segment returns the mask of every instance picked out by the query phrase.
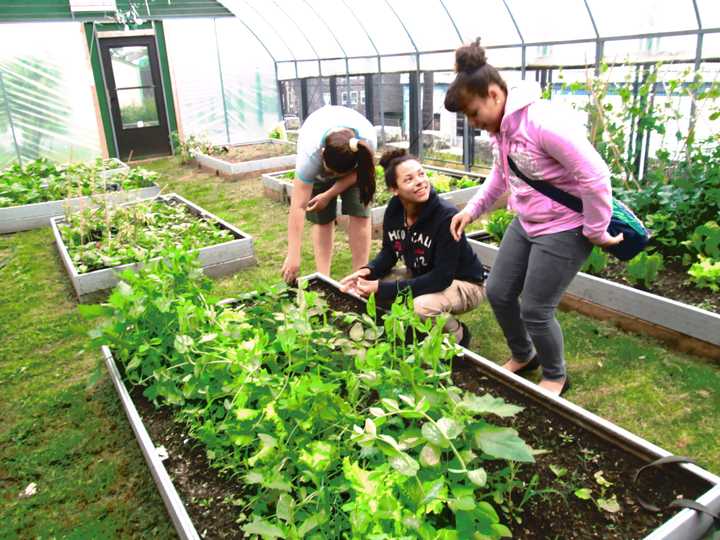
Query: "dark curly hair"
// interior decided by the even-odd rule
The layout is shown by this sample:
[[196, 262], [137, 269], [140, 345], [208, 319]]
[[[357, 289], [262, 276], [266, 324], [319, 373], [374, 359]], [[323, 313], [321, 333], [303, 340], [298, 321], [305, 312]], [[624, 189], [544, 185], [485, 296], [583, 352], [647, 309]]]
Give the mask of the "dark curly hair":
[[452, 112], [463, 111], [473, 97], [478, 96], [484, 98], [488, 96], [488, 88], [493, 83], [497, 84], [507, 95], [507, 85], [495, 67], [487, 63], [486, 50], [480, 46], [480, 37], [475, 42], [459, 47], [455, 52], [455, 70], [457, 74], [446, 95], [444, 104], [446, 109]]
[[396, 172], [397, 166], [406, 161], [413, 160], [420, 161], [419, 158], [409, 153], [404, 149], [394, 148], [396, 149], [386, 150], [382, 155], [379, 162], [383, 169], [384, 170], [385, 182], [388, 188], [397, 188], [397, 177]]

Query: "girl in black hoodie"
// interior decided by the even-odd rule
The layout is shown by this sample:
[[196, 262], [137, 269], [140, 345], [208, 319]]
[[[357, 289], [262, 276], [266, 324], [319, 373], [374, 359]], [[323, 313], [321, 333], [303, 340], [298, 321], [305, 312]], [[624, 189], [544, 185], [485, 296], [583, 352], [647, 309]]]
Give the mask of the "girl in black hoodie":
[[[414, 299], [414, 310], [422, 317], [433, 317], [443, 314], [458, 314], [471, 310], [483, 300], [486, 272], [464, 236], [457, 242], [451, 237], [449, 225], [457, 210], [453, 205], [439, 198], [430, 184], [418, 159], [401, 149], [386, 151], [379, 162], [384, 169], [387, 187], [394, 195], [387, 206], [383, 223], [383, 244], [380, 253], [366, 266], [341, 280], [342, 289], [366, 297], [375, 292], [378, 301], [391, 301], [400, 293], [410, 289]], [[450, 316], [444, 329], [454, 334], [460, 346], [468, 346], [470, 339], [469, 331], [464, 324]], [[400, 279], [385, 279], [401, 257], [404, 261], [407, 275]]]

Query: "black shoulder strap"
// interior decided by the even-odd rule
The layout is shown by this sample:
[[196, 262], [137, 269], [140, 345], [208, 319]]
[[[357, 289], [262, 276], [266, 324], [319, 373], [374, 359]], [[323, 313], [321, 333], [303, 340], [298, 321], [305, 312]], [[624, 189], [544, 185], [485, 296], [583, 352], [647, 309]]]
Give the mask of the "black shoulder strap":
[[[716, 526], [720, 528], [720, 515], [708, 507], [693, 500], [681, 498], [671, 501], [666, 508], [676, 507], [674, 508], [688, 508], [705, 514], [711, 517], [714, 521]], [[696, 464], [690, 458], [682, 456], [675, 456], [671, 455], [658, 459], [639, 468], [636, 472], [633, 479], [633, 484], [637, 483], [638, 479], [643, 471], [648, 469], [670, 464], [679, 464], [683, 463]], [[636, 498], [638, 503], [645, 509], [651, 512], [657, 512], [662, 511], [660, 507], [645, 500], [638, 495]]]
[[522, 173], [509, 155], [507, 157], [508, 163], [514, 174], [532, 187], [537, 191], [572, 210], [579, 213], [583, 213], [583, 204], [581, 199], [562, 190], [545, 181], [532, 180]]

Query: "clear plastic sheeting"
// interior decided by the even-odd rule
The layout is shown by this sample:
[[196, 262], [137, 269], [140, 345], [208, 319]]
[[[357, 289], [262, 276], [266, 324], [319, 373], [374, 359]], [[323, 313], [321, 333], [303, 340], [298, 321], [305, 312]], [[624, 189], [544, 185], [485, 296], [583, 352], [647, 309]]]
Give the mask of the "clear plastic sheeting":
[[84, 161], [101, 155], [101, 150], [95, 104], [92, 92], [93, 82], [84, 35], [80, 23], [28, 23], [4, 25], [0, 35], [0, 67], [3, 88], [0, 88], [0, 166], [17, 161], [19, 155], [22, 161], [44, 157], [59, 162]]
[[[164, 23], [170, 65], [174, 76], [174, 87], [179, 109], [178, 114], [184, 136], [194, 135], [207, 137], [214, 142], [228, 142], [226, 129], [215, 35], [215, 27], [213, 19], [195, 19], [193, 20], [169, 20]], [[194, 39], [187, 39], [192, 35]]]
[[521, 41], [510, 15], [502, 0], [485, 0], [481, 2], [469, 2], [465, 0], [444, 0], [445, 5], [456, 24], [464, 42], [470, 42], [479, 37], [483, 46], [519, 44]]
[[[582, 0], [552, 0], [552, 6], [548, 3], [535, 0], [507, 0], [510, 9], [519, 27], [525, 43], [531, 43], [585, 39], [594, 39], [596, 35], [589, 14]], [[549, 16], [550, 9], [554, 15]]]
[[[234, 18], [224, 19], [196, 19], [166, 20], [165, 25], [169, 58], [174, 77], [179, 119], [185, 137], [192, 135], [203, 136], [215, 143], [232, 143], [265, 138], [280, 118], [278, 96], [273, 62], [263, 46], [241, 22]], [[186, 38], [190, 35], [194, 36], [192, 40]]]
[[587, 0], [597, 26], [600, 37], [627, 36], [657, 32], [692, 31], [699, 29], [693, 6], [692, 0], [678, 0], [674, 1], [662, 0]]

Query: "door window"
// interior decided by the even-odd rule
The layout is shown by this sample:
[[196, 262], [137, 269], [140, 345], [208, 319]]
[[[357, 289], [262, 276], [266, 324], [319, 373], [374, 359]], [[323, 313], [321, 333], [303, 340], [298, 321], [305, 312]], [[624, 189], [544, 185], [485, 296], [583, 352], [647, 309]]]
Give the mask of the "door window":
[[151, 127], [160, 125], [155, 98], [155, 87], [153, 83], [148, 50], [147, 46], [110, 47], [111, 63], [115, 82], [119, 108], [123, 129], [129, 129]]

